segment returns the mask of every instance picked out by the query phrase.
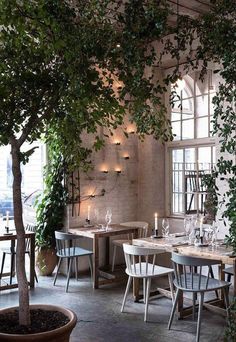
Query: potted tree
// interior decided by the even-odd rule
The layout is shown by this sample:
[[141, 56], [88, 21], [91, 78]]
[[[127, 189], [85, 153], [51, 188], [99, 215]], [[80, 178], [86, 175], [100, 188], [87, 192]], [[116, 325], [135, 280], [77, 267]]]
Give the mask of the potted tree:
[[[165, 32], [168, 14], [166, 5], [146, 5], [147, 13], [141, 3], [136, 7], [132, 1], [127, 3], [122, 15], [116, 12], [117, 26], [109, 17], [110, 8], [107, 1], [80, 2], [61, 0], [49, 1], [43, 0], [27, 2], [0, 0], [0, 15], [1, 21], [0, 42], [1, 57], [0, 66], [0, 97], [1, 101], [0, 116], [0, 145], [11, 145], [13, 184], [14, 221], [17, 234], [17, 263], [16, 268], [19, 293], [19, 325], [29, 329], [33, 320], [29, 304], [29, 295], [24, 265], [25, 259], [25, 250], [24, 227], [22, 217], [21, 186], [22, 177], [21, 164], [27, 162], [34, 149], [22, 153], [22, 147], [25, 142], [33, 142], [49, 129], [53, 128], [60, 138], [60, 152], [67, 161], [71, 161], [71, 155], [77, 156], [73, 163], [74, 168], [82, 164], [92, 150], [83, 146], [82, 136], [83, 132], [95, 134], [92, 149], [99, 149], [103, 144], [103, 138], [96, 134], [99, 127], [107, 128], [108, 132], [122, 124], [127, 111], [131, 112], [131, 119], [136, 122], [138, 132], [142, 135], [146, 133], [165, 140], [171, 138], [171, 131], [169, 123], [166, 119], [166, 110], [161, 98], [166, 86], [152, 82], [153, 78], [145, 70], [157, 59], [152, 48], [150, 51], [150, 40], [158, 39]], [[68, 336], [76, 321], [75, 316], [71, 312], [69, 330], [62, 341], [68, 341]], [[1, 341], [9, 340], [9, 335], [0, 332]], [[36, 340], [35, 334], [29, 334], [28, 339]], [[13, 333], [12, 337], [14, 341], [21, 338]], [[52, 341], [60, 339], [51, 337], [45, 339]], [[122, 86], [117, 86], [117, 79], [121, 81]], [[122, 26], [122, 31], [118, 25], [119, 20]], [[60, 313], [61, 309], [53, 308]]]

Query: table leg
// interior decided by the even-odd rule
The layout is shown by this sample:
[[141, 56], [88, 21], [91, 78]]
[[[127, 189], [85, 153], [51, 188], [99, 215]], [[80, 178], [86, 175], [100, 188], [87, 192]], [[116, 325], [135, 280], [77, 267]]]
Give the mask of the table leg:
[[31, 235], [30, 246], [30, 287], [33, 288], [35, 287], [35, 235], [33, 234]]
[[94, 289], [98, 289], [99, 285], [99, 276], [98, 272], [99, 264], [99, 240], [96, 236], [96, 233], [93, 240], [93, 274], [93, 287]]

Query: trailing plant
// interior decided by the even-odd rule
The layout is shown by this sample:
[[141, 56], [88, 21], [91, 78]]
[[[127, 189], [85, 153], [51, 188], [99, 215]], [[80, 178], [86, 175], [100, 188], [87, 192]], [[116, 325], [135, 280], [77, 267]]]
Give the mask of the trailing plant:
[[48, 158], [48, 162], [45, 168], [44, 178], [45, 186], [43, 194], [37, 199], [36, 206], [37, 229], [36, 232], [36, 246], [43, 248], [50, 248], [55, 246], [55, 241], [54, 232], [63, 228], [64, 215], [67, 198], [67, 190], [64, 184], [65, 176], [65, 164], [63, 156], [59, 151], [59, 147], [55, 138], [54, 140], [47, 144]]
[[217, 186], [216, 185], [216, 179], [218, 175], [217, 171], [212, 169], [211, 173], [207, 174], [203, 174], [202, 178], [201, 179], [203, 187], [205, 187], [206, 191], [206, 199], [204, 205], [204, 206], [206, 213], [206, 218], [205, 216], [206, 223], [212, 223], [215, 219], [217, 213], [218, 207], [218, 196], [217, 191], [219, 190]]

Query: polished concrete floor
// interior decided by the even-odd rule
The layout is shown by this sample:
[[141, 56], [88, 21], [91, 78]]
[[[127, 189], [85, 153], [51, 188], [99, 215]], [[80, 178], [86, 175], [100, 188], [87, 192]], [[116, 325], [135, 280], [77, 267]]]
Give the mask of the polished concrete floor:
[[[144, 341], [163, 342], [190, 342], [195, 341], [196, 322], [193, 322], [191, 317], [183, 320], [177, 320], [176, 316], [171, 330], [167, 331], [167, 324], [171, 308], [171, 300], [163, 297], [151, 301], [149, 307], [149, 318], [147, 323], [143, 322], [144, 307], [144, 303], [133, 303], [131, 292], [124, 313], [120, 313], [121, 305], [125, 288], [125, 283], [122, 283], [106, 286], [94, 291], [89, 277], [83, 276], [78, 281], [71, 279], [70, 285], [68, 294], [64, 292], [65, 277], [61, 276], [58, 279], [57, 286], [52, 286], [52, 277], [40, 277], [35, 289], [30, 291], [31, 303], [42, 303], [62, 305], [71, 309], [77, 314], [78, 320], [77, 324], [72, 334], [70, 342], [101, 342], [105, 341], [110, 342], [140, 342]], [[209, 341], [223, 341], [225, 319], [222, 317], [204, 310], [202, 323], [201, 336], [200, 342]], [[2, 291], [0, 294], [0, 306], [1, 308], [18, 304], [18, 293], [16, 289], [11, 291]]]

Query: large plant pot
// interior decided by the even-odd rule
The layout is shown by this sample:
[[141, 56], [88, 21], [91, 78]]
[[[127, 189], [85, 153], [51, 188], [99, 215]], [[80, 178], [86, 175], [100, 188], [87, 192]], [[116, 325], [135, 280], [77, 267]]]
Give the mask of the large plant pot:
[[[69, 342], [70, 336], [71, 333], [76, 324], [77, 320], [76, 314], [72, 311], [68, 309], [57, 306], [51, 305], [38, 304], [29, 306], [32, 309], [40, 309], [53, 311], [57, 311], [61, 312], [67, 316], [71, 320], [67, 324], [61, 327], [51, 331], [41, 333], [24, 335], [12, 334], [8, 334], [0, 333], [0, 341], [3, 342], [34, 342], [63, 342]], [[17, 309], [17, 307], [13, 307], [0, 310], [0, 313], [8, 312], [12, 310]]]
[[36, 256], [36, 267], [38, 271], [39, 275], [43, 276], [47, 276], [51, 275], [55, 268], [57, 264], [58, 258], [56, 254], [56, 250], [53, 248], [41, 248], [37, 251]]

